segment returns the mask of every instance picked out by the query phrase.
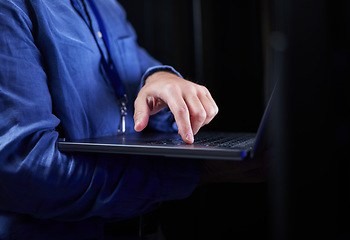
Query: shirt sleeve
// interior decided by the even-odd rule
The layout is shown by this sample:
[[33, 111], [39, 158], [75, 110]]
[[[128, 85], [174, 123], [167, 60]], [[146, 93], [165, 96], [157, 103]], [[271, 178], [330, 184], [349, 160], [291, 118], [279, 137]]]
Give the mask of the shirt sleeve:
[[47, 219], [72, 220], [84, 219], [95, 216], [106, 218], [123, 219], [139, 215], [151, 209], [159, 202], [169, 200], [184, 198], [191, 194], [196, 185], [199, 175], [199, 162], [189, 160], [150, 158], [111, 155], [103, 154], [66, 154], [59, 151], [56, 144], [58, 137], [57, 128], [61, 120], [53, 114], [51, 91], [48, 86], [49, 79], [46, 74], [44, 61], [40, 50], [35, 43], [37, 37], [41, 34], [35, 26], [31, 17], [32, 6], [28, 12], [26, 6], [17, 5], [10, 1], [0, 1], [0, 10], [0, 124], [0, 210], [22, 214], [28, 214], [37, 218]]

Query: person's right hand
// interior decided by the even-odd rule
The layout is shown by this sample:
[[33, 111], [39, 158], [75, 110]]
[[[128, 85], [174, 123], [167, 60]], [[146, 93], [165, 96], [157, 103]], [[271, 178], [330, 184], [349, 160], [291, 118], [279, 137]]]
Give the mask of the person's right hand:
[[194, 136], [199, 130], [203, 126], [207, 124], [215, 117], [218, 112], [218, 108], [209, 91], [205, 87], [191, 82], [181, 78], [173, 73], [159, 71], [148, 77], [144, 86], [140, 91], [134, 105], [135, 105], [135, 114], [134, 112], [135, 128], [136, 131], [141, 131], [147, 126], [150, 115], [155, 114], [168, 105], [174, 116], [181, 136], [186, 143], [191, 144], [194, 142]]

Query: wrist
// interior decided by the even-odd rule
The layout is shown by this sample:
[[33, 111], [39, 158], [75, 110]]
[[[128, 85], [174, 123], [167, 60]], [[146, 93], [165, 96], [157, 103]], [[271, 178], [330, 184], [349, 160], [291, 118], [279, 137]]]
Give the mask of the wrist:
[[148, 69], [147, 70], [144, 74], [141, 79], [141, 87], [143, 87], [144, 86], [146, 81], [150, 76], [155, 74], [156, 73], [161, 72], [165, 72], [172, 73], [182, 78], [183, 78], [181, 74], [172, 67], [170, 66], [165, 65], [161, 65], [159, 66], [155, 66]]
[[147, 77], [149, 78], [145, 79], [145, 86], [148, 83], [159, 81], [161, 81], [165, 79], [173, 79], [175, 76], [175, 78], [179, 78], [180, 77], [172, 72], [164, 71], [158, 71]]

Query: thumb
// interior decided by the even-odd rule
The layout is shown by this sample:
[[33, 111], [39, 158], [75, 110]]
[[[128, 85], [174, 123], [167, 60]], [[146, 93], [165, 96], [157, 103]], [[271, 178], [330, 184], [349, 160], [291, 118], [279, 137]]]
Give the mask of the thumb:
[[134, 127], [135, 131], [139, 132], [145, 129], [147, 125], [149, 120], [150, 110], [148, 105], [146, 101], [143, 101], [138, 98], [138, 99], [135, 100], [135, 106], [134, 119], [135, 125]]

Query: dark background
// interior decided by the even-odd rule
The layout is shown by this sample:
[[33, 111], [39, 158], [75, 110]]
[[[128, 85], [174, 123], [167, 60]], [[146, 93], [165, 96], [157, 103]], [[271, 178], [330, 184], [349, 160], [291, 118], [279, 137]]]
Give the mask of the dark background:
[[[146, 49], [153, 56], [164, 64], [173, 66], [187, 79], [205, 85], [211, 92], [219, 107], [220, 111], [215, 120], [205, 130], [228, 131], [256, 131], [265, 105], [264, 91], [264, 72], [262, 38], [262, 8], [260, 1], [253, 0], [239, 1], [225, 1], [209, 0], [205, 1], [173, 0], [122, 0], [121, 3], [127, 11], [129, 20], [137, 31], [140, 45]], [[168, 239], [232, 239], [264, 239], [267, 235], [267, 183], [247, 184], [218, 184], [206, 186], [199, 189], [188, 199], [165, 203], [161, 206], [160, 217], [164, 233]], [[193, 8], [193, 2], [201, 3], [198, 20], [198, 8]]]
[[[314, 239], [321, 237], [332, 239], [350, 239], [349, 228], [349, 157], [344, 149], [349, 149], [350, 129], [350, 102], [348, 81], [350, 77], [350, 5], [347, 0], [339, 1], [313, 0], [281, 0], [277, 1], [251, 0], [240, 1], [200, 0], [120, 0], [139, 36], [139, 44], [148, 50], [150, 54], [165, 64], [172, 65], [186, 78], [204, 85], [210, 90], [220, 109], [218, 116], [206, 130], [233, 131], [256, 131], [274, 78], [282, 78], [281, 93], [272, 135], [278, 139], [276, 157], [272, 162], [270, 178], [266, 183], [249, 183], [217, 184], [201, 187], [188, 199], [164, 203], [158, 215], [167, 239]], [[290, 44], [283, 50], [283, 38]]]
[[194, 36], [199, 28], [194, 28], [193, 1], [185, 0], [125, 0], [121, 2], [128, 14], [128, 18], [137, 31], [140, 45], [146, 49], [153, 56], [164, 64], [172, 65], [187, 79], [203, 84], [210, 90], [220, 109], [220, 113], [208, 128], [218, 130], [225, 130], [256, 131], [264, 107], [263, 96], [263, 73], [261, 39], [261, 16], [260, 1], [237, 1], [201, 1], [201, 29], [202, 33], [200, 39], [202, 47], [199, 46], [198, 41]]

